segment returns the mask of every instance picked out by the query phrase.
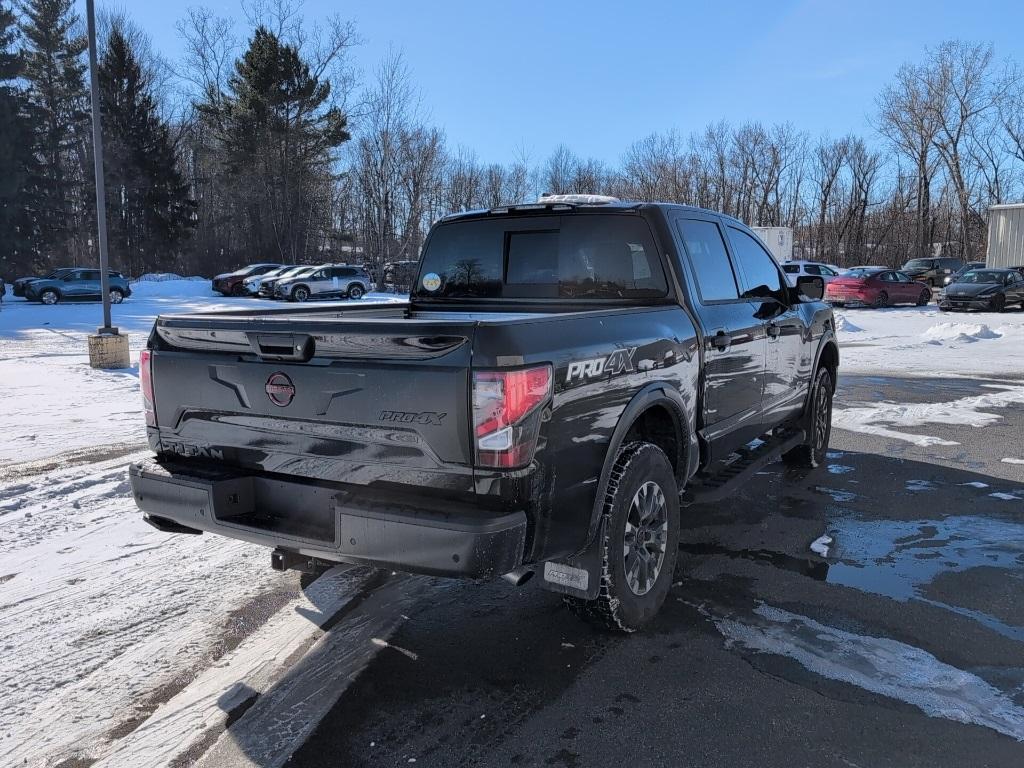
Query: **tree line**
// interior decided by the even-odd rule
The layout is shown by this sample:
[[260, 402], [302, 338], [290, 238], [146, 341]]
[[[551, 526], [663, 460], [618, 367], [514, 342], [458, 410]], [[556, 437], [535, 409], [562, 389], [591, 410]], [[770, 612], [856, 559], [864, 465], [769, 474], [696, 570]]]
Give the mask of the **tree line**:
[[[843, 264], [894, 264], [921, 255], [983, 256], [988, 206], [1024, 197], [1024, 73], [1014, 62], [998, 60], [989, 44], [945, 41], [902, 66], [868, 109], [873, 127], [869, 135], [813, 136], [790, 124], [714, 123], [687, 136], [673, 129], [636, 139], [615, 164], [577, 156], [568, 144], [535, 161], [526, 151], [504, 163], [482, 163], [471, 149], [452, 145], [427, 116], [412, 73], [399, 52], [389, 52], [361, 84], [349, 60], [359, 39], [354, 25], [338, 16], [307, 24], [297, 0], [255, 0], [244, 6], [250, 31], [239, 40], [234, 22], [203, 8], [191, 8], [177, 26], [185, 54], [173, 63], [153, 51], [146, 36], [124, 12], [101, 14], [99, 84], [105, 147], [104, 177], [112, 267], [133, 275], [157, 270], [207, 275], [250, 262], [319, 263], [327, 261], [366, 263], [378, 271], [385, 262], [416, 259], [430, 223], [448, 212], [535, 200], [537, 193], [605, 193], [625, 199], [674, 201], [722, 211], [753, 225], [794, 227], [797, 255]], [[0, 0], [0, 274], [11, 275], [68, 264], [96, 264], [95, 214], [84, 29], [71, 0]]]

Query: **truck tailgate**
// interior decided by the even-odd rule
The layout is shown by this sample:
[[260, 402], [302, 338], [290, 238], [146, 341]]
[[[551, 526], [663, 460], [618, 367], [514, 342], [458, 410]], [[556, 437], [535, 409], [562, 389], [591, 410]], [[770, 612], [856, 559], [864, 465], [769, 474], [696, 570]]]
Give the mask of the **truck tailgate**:
[[361, 311], [343, 320], [314, 313], [305, 316], [271, 317], [199, 315], [158, 318], [151, 368], [160, 451], [217, 460], [233, 465], [308, 478], [364, 485], [386, 482], [472, 493], [469, 398], [473, 322], [398, 320], [393, 310], [382, 310], [380, 318]]

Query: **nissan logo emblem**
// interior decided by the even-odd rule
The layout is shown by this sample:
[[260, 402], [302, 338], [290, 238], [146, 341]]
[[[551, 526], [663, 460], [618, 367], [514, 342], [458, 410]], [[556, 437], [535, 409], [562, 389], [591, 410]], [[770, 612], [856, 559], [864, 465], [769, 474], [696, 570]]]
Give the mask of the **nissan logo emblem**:
[[265, 390], [271, 402], [280, 407], [284, 407], [290, 404], [294, 397], [295, 393], [295, 388], [292, 382], [288, 376], [281, 372], [275, 372], [268, 379], [265, 386]]

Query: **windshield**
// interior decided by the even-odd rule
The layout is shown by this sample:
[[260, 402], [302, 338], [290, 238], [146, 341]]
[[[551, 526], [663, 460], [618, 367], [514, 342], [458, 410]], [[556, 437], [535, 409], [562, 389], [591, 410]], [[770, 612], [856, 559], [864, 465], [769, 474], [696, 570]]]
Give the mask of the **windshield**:
[[1000, 284], [1004, 282], [1005, 278], [1005, 274], [1000, 272], [987, 270], [973, 270], [967, 272], [961, 276], [958, 282], [976, 284]]
[[438, 225], [428, 240], [412, 295], [417, 298], [445, 298], [628, 299], [666, 297], [668, 283], [647, 222], [634, 214], [603, 214], [539, 215], [455, 221]]
[[283, 274], [282, 277], [290, 278], [295, 277], [304, 277], [310, 275], [320, 267], [315, 266], [310, 267], [303, 267], [295, 268]]
[[934, 260], [930, 259], [912, 259], [905, 264], [904, 269], [927, 269], [934, 266]]

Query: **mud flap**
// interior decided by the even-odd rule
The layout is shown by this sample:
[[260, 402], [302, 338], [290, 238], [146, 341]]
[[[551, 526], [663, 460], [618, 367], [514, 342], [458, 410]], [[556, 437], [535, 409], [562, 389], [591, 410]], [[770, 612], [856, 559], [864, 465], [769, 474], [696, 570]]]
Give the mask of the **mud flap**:
[[590, 545], [581, 553], [562, 561], [550, 561], [545, 563], [540, 571], [543, 586], [547, 590], [588, 600], [595, 600], [599, 593], [602, 568], [602, 556], [601, 551], [605, 536], [607, 520], [602, 516], [597, 533]]

